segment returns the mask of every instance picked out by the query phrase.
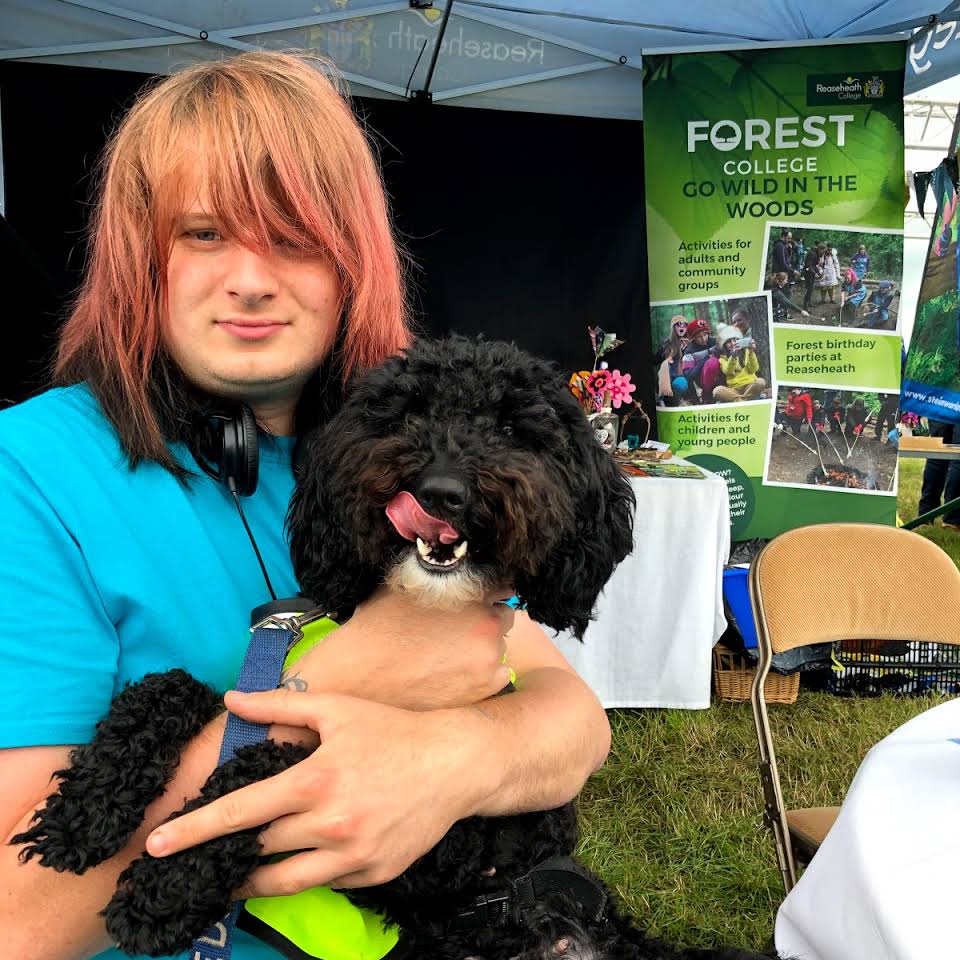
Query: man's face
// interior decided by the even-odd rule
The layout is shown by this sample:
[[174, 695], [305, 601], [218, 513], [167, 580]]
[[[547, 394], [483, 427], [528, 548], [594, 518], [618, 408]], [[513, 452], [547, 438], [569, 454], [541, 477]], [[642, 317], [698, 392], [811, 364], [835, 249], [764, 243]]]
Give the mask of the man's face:
[[304, 255], [295, 249], [278, 245], [261, 255], [222, 235], [202, 187], [187, 192], [187, 208], [175, 226], [167, 270], [167, 308], [164, 318], [163, 337], [168, 350], [193, 384], [214, 394], [249, 402], [257, 413], [296, 402], [303, 386], [332, 348], [340, 318], [342, 293], [335, 267], [324, 258]]
[[706, 346], [709, 338], [709, 332], [705, 330], [700, 330], [693, 338], [693, 342], [700, 346]]

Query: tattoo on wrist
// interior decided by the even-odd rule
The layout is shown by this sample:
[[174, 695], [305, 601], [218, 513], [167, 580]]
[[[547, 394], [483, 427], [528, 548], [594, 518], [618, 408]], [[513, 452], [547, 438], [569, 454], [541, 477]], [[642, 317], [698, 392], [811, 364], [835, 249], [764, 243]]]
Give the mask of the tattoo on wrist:
[[281, 674], [280, 685], [281, 688], [300, 692], [307, 692], [309, 688], [309, 683], [296, 672], [292, 672], [285, 671]]

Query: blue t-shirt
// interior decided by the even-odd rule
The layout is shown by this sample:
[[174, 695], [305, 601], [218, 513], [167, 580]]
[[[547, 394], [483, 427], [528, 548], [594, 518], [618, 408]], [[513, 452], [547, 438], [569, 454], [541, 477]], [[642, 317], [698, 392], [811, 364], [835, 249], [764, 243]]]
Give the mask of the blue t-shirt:
[[[0, 747], [79, 744], [91, 740], [94, 726], [123, 685], [149, 672], [181, 667], [221, 691], [235, 682], [249, 637], [249, 619], [252, 608], [270, 599], [258, 564], [233, 501], [224, 486], [202, 474], [187, 489], [156, 463], [143, 463], [131, 472], [114, 430], [85, 385], [52, 390], [0, 413], [0, 528], [5, 536], [0, 555], [0, 664]], [[278, 597], [298, 593], [282, 525], [293, 486], [291, 463], [292, 438], [261, 438], [258, 489], [241, 501]], [[277, 952], [238, 930], [233, 957], [237, 960], [277, 960]], [[196, 467], [185, 447], [173, 447], [184, 466]], [[98, 955], [98, 960], [121, 960], [125, 955], [113, 950]]]

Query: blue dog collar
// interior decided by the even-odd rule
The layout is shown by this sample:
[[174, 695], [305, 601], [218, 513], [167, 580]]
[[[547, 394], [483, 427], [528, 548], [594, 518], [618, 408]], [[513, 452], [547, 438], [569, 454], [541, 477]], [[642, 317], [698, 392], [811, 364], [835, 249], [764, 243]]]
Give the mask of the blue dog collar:
[[525, 611], [527, 608], [527, 603], [518, 596], [516, 595], [511, 597], [497, 602], [507, 606], [516, 611]]

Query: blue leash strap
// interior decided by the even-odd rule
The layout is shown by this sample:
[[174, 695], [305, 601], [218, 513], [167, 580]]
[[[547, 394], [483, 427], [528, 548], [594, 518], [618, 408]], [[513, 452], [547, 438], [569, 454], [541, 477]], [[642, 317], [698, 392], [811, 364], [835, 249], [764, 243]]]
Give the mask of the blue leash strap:
[[[275, 615], [264, 620], [254, 627], [235, 688], [243, 692], [257, 692], [274, 689], [279, 685], [283, 664], [290, 646], [302, 636], [299, 620], [286, 621]], [[243, 902], [236, 901], [226, 916], [194, 941], [187, 956], [189, 960], [230, 960], [233, 933]], [[218, 763], [219, 766], [234, 758], [239, 748], [266, 740], [268, 725], [248, 721], [228, 712]]]
[[[234, 689], [244, 693], [265, 691], [275, 689], [279, 684], [283, 666], [289, 647], [296, 634], [280, 626], [257, 626], [254, 630]], [[246, 745], [263, 741], [266, 737], [268, 725], [245, 720], [232, 713], [228, 713], [218, 764], [222, 765], [235, 757], [237, 750]]]

